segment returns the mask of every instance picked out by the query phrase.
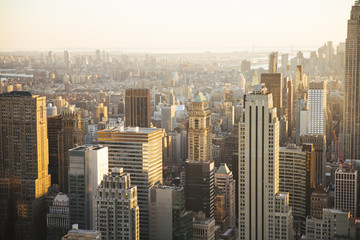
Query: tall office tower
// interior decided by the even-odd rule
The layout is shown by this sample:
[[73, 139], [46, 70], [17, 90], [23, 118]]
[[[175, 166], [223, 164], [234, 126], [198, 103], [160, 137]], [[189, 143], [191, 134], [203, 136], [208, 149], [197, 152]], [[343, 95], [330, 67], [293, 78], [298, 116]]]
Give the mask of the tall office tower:
[[69, 51], [65, 50], [64, 53], [64, 64], [67, 66], [65, 67], [70, 67], [71, 59], [71, 57]]
[[222, 131], [227, 132], [231, 132], [233, 129], [234, 122], [235, 116], [235, 111], [234, 107], [231, 102], [224, 102], [224, 104], [222, 114]]
[[212, 133], [211, 120], [211, 113], [208, 102], [202, 93], [199, 93], [191, 104], [191, 108], [189, 114], [188, 144], [188, 152], [189, 150], [188, 159], [189, 161], [193, 161], [208, 162], [212, 161], [212, 141], [211, 137]]
[[287, 66], [289, 62], [289, 54], [282, 54], [281, 57], [281, 68], [284, 73], [287, 69]]
[[360, 27], [360, 2], [356, 1], [354, 6], [352, 6], [351, 15], [348, 21], [348, 26], [346, 43], [345, 68], [345, 84], [344, 107], [344, 112], [342, 140], [342, 146], [344, 154], [344, 159], [360, 159], [360, 74], [357, 70], [359, 67], [360, 61], [358, 56], [360, 55], [360, 35], [358, 34]]
[[316, 187], [311, 194], [310, 213], [310, 214], [312, 217], [320, 219], [323, 218], [323, 209], [329, 208], [330, 206], [330, 194], [327, 187], [326, 189], [325, 187], [320, 185], [321, 186]]
[[214, 217], [216, 226], [219, 226], [221, 230], [219, 231], [222, 233], [224, 233], [229, 227], [229, 219], [227, 215], [226, 214], [226, 210], [225, 193], [221, 190], [217, 188], [215, 188], [215, 199], [214, 197], [215, 206]]
[[176, 105], [171, 105], [167, 106], [163, 106], [161, 109], [161, 127], [165, 129], [166, 132], [170, 132], [173, 131], [176, 126]]
[[291, 137], [292, 133], [292, 131], [295, 121], [293, 110], [293, 97], [294, 97], [292, 80], [290, 79], [288, 79], [287, 84], [287, 111], [288, 129], [288, 137]]
[[229, 226], [232, 228], [236, 228], [236, 220], [235, 199], [235, 180], [233, 179], [233, 175], [231, 171], [229, 169], [226, 164], [221, 164], [221, 165], [218, 169], [215, 174], [215, 186], [223, 191], [225, 194], [226, 215], [229, 217]]
[[305, 143], [312, 143], [315, 150], [315, 186], [317, 186], [321, 184], [325, 185], [325, 178], [326, 158], [326, 137], [323, 135], [312, 136], [308, 135], [303, 135], [305, 136], [300, 136], [300, 145], [302, 145]]
[[301, 237], [305, 232], [306, 208], [307, 210], [306, 201], [307, 195], [306, 182], [306, 177], [307, 159], [306, 152], [301, 149], [294, 144], [291, 144], [286, 147], [280, 147], [279, 152], [279, 191], [289, 193], [289, 201], [292, 208], [294, 232], [295, 236]]
[[298, 144], [299, 146], [300, 140], [300, 136], [305, 135], [307, 135], [308, 127], [309, 124], [308, 123], [309, 119], [308, 114], [307, 103], [305, 99], [298, 99], [297, 103], [296, 118], [296, 144]]
[[301, 93], [302, 91], [301, 87], [303, 82], [303, 66], [301, 65], [297, 65], [296, 69], [295, 76], [294, 80], [292, 81], [293, 85], [292, 87], [293, 91], [293, 104], [292, 108], [293, 120], [294, 126], [296, 123], [296, 115], [297, 103], [298, 99], [304, 94]]
[[349, 211], [353, 217], [357, 217], [357, 204], [358, 194], [357, 196], [358, 188], [358, 181], [357, 183], [358, 175], [358, 171], [349, 166], [342, 164], [340, 164], [339, 168], [335, 172], [335, 195], [334, 208], [341, 210]]
[[306, 215], [307, 217], [310, 213], [311, 203], [311, 194], [315, 188], [315, 150], [312, 143], [305, 143], [303, 144], [302, 145], [302, 149], [306, 154]]
[[272, 52], [269, 54], [269, 58], [268, 62], [269, 66], [268, 70], [269, 68], [269, 73], [277, 73], [278, 71], [278, 52]]
[[125, 127], [140, 127], [147, 128], [151, 126], [151, 114], [150, 103], [151, 99], [150, 94], [150, 89], [126, 89], [125, 98]]
[[267, 93], [264, 84], [254, 86], [253, 93], [246, 96], [244, 121], [239, 124], [239, 229], [240, 239], [277, 239], [284, 237], [287, 239], [293, 239], [292, 211], [289, 202], [288, 193], [279, 193], [279, 125], [276, 113], [276, 108], [273, 107], [272, 95]]
[[4, 239], [43, 239], [46, 232], [46, 212], [44, 202], [44, 196], [47, 192], [51, 181], [48, 171], [48, 149], [47, 132], [46, 109], [46, 98], [37, 95], [33, 95], [29, 92], [13, 91], [14, 92], [0, 94], [0, 170], [0, 235]]
[[156, 185], [150, 189], [149, 206], [149, 213], [150, 239], [153, 240], [181, 239], [183, 240], [192, 239], [193, 231], [192, 227], [193, 213], [190, 211], [185, 211], [184, 198], [184, 189], [181, 187], [173, 187], [160, 185]]
[[140, 211], [140, 235], [141, 239], [147, 239], [149, 235], [149, 226], [148, 203], [149, 189], [157, 183], [162, 183], [162, 147], [163, 129], [149, 128], [127, 127], [129, 128], [120, 127], [118, 128], [111, 128], [98, 131], [98, 143], [109, 147], [109, 168], [123, 168], [124, 172], [131, 174], [131, 181], [134, 186], [137, 186], [138, 198], [138, 203]]
[[48, 118], [48, 130], [49, 152], [49, 173], [51, 174], [52, 184], [59, 184], [61, 192], [68, 193], [68, 150], [75, 147], [83, 144], [84, 138], [83, 134], [81, 130], [81, 116], [76, 111], [66, 110], [60, 115], [53, 116]]
[[140, 239], [139, 226], [139, 212], [137, 192], [137, 186], [131, 186], [130, 173], [124, 173], [122, 168], [113, 168], [112, 171], [104, 176], [103, 180], [96, 190], [96, 193], [94, 197], [94, 207], [90, 210], [94, 212], [93, 229], [100, 231], [102, 235], [103, 240], [121, 239], [138, 240]]
[[93, 229], [93, 216], [94, 198], [97, 186], [100, 184], [103, 179], [104, 175], [108, 173], [108, 148], [101, 146], [80, 146], [69, 150], [68, 155], [69, 153], [69, 195], [70, 217], [70, 224], [78, 224], [81, 229]]
[[349, 212], [345, 211], [338, 210], [332, 209], [323, 209], [323, 217], [319, 219], [310, 217], [307, 218], [306, 223], [306, 240], [314, 240], [343, 239], [359, 239], [359, 233], [357, 233], [356, 228], [357, 228], [355, 219], [350, 216]]
[[171, 105], [175, 105], [175, 96], [173, 90], [172, 88], [168, 97], [168, 104]]
[[283, 115], [282, 110], [282, 101], [283, 103], [282, 94], [283, 89], [282, 82], [283, 84], [282, 74], [280, 73], [265, 73], [261, 74], [261, 83], [264, 83], [268, 91], [269, 94], [270, 92], [273, 96], [273, 104], [277, 109], [277, 117], [279, 118]]
[[212, 132], [211, 121], [211, 113], [208, 102], [202, 93], [199, 93], [191, 104], [191, 108], [189, 114], [188, 145], [188, 159], [185, 163], [185, 197], [186, 209], [194, 211], [194, 212], [203, 211], [208, 219], [214, 217], [214, 163], [212, 160], [212, 141], [211, 136]]
[[49, 212], [47, 215], [47, 239], [50, 240], [59, 239], [63, 236], [68, 232], [70, 228], [69, 211], [69, 199], [66, 194], [58, 193], [52, 203], [52, 206], [49, 207]]
[[308, 98], [308, 135], [326, 135], [326, 112], [327, 106], [326, 81], [321, 81], [317, 82], [313, 81], [309, 83]]

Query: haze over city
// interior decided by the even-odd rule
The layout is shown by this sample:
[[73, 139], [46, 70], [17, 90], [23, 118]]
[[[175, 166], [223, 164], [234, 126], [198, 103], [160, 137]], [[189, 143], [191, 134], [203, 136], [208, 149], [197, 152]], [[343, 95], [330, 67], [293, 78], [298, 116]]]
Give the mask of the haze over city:
[[170, 1], [162, 0], [148, 1], [144, 0], [126, 1], [109, 0], [105, 1], [89, 0], [85, 1], [25, 0], [2, 0], [0, 4], [0, 50], [19, 49], [87, 49], [91, 48], [144, 49], [177, 49], [181, 51], [200, 49], [221, 49], [229, 51], [256, 47], [272, 49], [292, 46], [301, 48], [308, 47], [314, 48], [331, 39], [335, 44], [344, 41], [346, 34], [346, 26], [349, 15], [348, 9], [354, 1], [348, 0], [314, 0], [291, 1], [286, 0], [266, 1], [245, 1], [225, 0]]

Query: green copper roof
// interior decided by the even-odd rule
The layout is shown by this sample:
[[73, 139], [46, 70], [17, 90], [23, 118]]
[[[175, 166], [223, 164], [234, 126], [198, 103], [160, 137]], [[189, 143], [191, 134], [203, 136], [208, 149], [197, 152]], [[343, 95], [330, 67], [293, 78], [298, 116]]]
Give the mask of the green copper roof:
[[200, 92], [199, 93], [196, 97], [194, 101], [195, 102], [203, 102], [207, 101], [207, 100], [204, 95]]
[[218, 169], [216, 173], [221, 174], [226, 174], [230, 173], [230, 171], [226, 164], [224, 163], [222, 163], [220, 167]]

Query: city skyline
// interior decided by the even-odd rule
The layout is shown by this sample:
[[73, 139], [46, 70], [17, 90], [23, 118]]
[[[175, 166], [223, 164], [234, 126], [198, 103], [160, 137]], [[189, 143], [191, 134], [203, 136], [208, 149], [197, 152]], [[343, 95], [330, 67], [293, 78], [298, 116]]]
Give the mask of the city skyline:
[[346, 41], [346, 21], [349, 17], [348, 10], [355, 1], [312, 1], [308, 0], [297, 2], [281, 0], [274, 2], [269, 1], [241, 2], [229, 0], [221, 3], [217, 1], [204, 1], [173, 3], [161, 0], [148, 2], [144, 1], [121, 2], [109, 1], [105, 4], [101, 4], [95, 1], [50, 1], [38, 0], [29, 2], [21, 0], [10, 1], [4, 0], [0, 9], [1, 35], [6, 37], [0, 40], [0, 50], [37, 49], [83, 49], [102, 48], [131, 49], [175, 49], [183, 51], [191, 49], [227, 49], [231, 51], [241, 49], [258, 47], [262, 48], [291, 47], [308, 47], [322, 44], [329, 39], [333, 40], [335, 44]]

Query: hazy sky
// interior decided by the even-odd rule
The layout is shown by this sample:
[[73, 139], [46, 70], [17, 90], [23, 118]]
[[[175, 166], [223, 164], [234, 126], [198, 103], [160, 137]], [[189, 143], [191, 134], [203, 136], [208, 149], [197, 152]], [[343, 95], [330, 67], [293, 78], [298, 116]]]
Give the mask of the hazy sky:
[[0, 49], [78, 48], [118, 48], [122, 49], [135, 48], [225, 48], [266, 47], [305, 47], [322, 45], [325, 41], [332, 40], [335, 44], [345, 41], [347, 24], [353, 0], [224, 0], [113, 0], [0, 0]]

